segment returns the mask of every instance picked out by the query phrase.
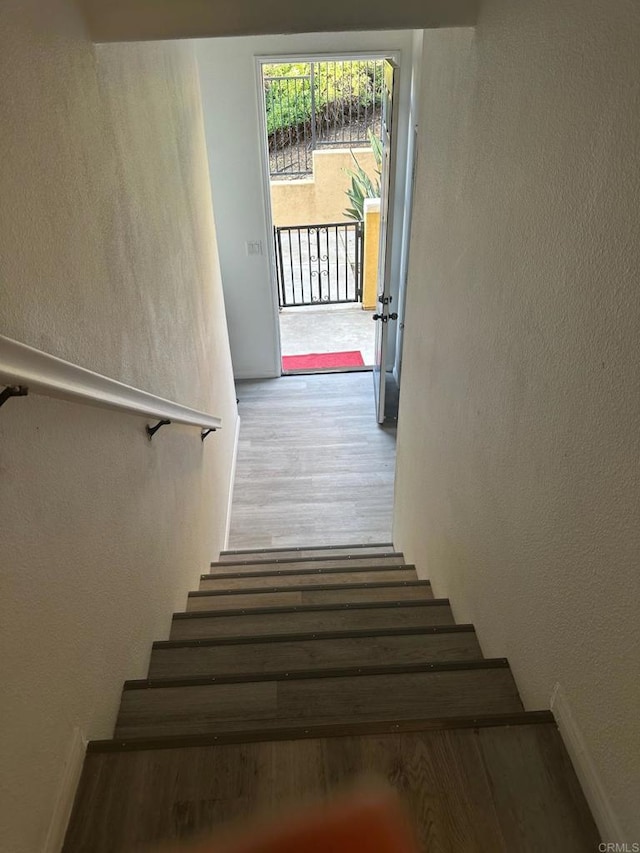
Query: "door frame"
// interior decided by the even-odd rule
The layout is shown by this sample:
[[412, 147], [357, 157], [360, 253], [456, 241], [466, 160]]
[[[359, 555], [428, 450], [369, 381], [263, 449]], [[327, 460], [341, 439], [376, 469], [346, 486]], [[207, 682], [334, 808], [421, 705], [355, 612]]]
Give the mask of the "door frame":
[[[276, 336], [275, 345], [281, 371], [282, 355], [277, 275], [275, 257], [275, 246], [270, 188], [269, 158], [265, 142], [267, 135], [262, 79], [262, 65], [267, 64], [306, 62], [392, 59], [398, 67], [400, 81], [404, 80], [403, 73], [410, 74], [412, 56], [406, 57], [403, 65], [401, 49], [367, 51], [342, 51], [315, 53], [303, 52], [266, 54], [255, 54], [254, 59], [256, 106], [258, 117], [260, 158], [261, 162], [262, 191], [267, 229], [265, 248], [268, 254], [271, 299]], [[393, 201], [394, 209], [400, 198], [401, 189], [405, 184], [405, 176], [413, 167], [412, 153], [408, 141], [412, 129], [408, 127], [410, 116], [410, 106], [399, 101], [398, 125], [407, 127], [407, 144], [405, 168], [396, 177]], [[408, 250], [409, 235], [405, 232], [404, 212], [400, 222], [394, 220], [389, 242], [395, 260], [397, 252], [398, 269], [400, 274], [403, 254]], [[398, 345], [400, 338], [394, 341], [395, 365], [399, 358]], [[399, 280], [399, 293], [405, 286], [405, 282]]]
[[[388, 361], [387, 353], [391, 327], [395, 330], [396, 337], [394, 355], [397, 349], [398, 328], [395, 324], [399, 316], [393, 303], [391, 257], [387, 250], [389, 232], [393, 235], [395, 218], [395, 206], [396, 190], [397, 155], [398, 147], [396, 138], [399, 112], [398, 86], [399, 82], [399, 67], [391, 60], [385, 60], [383, 68], [382, 144], [383, 158], [380, 182], [381, 188], [380, 223], [380, 250], [378, 256], [377, 289], [375, 347], [373, 378], [376, 415], [379, 425], [387, 421]], [[390, 327], [389, 322], [395, 314], [394, 326]], [[400, 294], [396, 293], [397, 301]], [[391, 95], [389, 101], [387, 93]]]

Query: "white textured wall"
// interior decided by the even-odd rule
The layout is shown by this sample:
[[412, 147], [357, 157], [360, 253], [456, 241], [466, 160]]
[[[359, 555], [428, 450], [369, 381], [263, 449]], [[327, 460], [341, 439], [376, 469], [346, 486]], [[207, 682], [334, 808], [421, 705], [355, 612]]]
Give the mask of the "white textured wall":
[[640, 244], [640, 6], [627, 0], [485, 0], [477, 31], [425, 32], [421, 125], [399, 425], [395, 542], [433, 583], [436, 594], [451, 596], [457, 620], [476, 622], [485, 655], [508, 655], [527, 708], [546, 708], [555, 682], [560, 683], [610, 807], [609, 824], [628, 840], [640, 841], [640, 495], [639, 290]]
[[[256, 56], [320, 56], [350, 52], [399, 51], [401, 67], [399, 96], [401, 113], [398, 131], [398, 179], [403, 186], [407, 160], [407, 135], [412, 55], [412, 31], [396, 31], [270, 36], [201, 40], [197, 48], [214, 203], [234, 371], [237, 379], [278, 376], [281, 372], [277, 310], [277, 293], [271, 277], [274, 272], [270, 248], [273, 240], [268, 227], [260, 148], [262, 142], [259, 113]], [[396, 271], [393, 281], [398, 282], [402, 242], [403, 198], [400, 192], [396, 201], [392, 262]], [[246, 240], [261, 240], [265, 250], [262, 256], [246, 256]], [[395, 343], [393, 338], [389, 358], [393, 359]]]
[[236, 412], [217, 256], [196, 63], [190, 44], [105, 46], [95, 49], [85, 36], [79, 16], [67, 0], [9, 0], [0, 9], [0, 332], [159, 395], [221, 415], [225, 428], [202, 444], [197, 432], [166, 426], [150, 445], [144, 434], [145, 419], [34, 397], [9, 401], [0, 411], [0, 648], [0, 850], [14, 853], [42, 851], [74, 726], [92, 738], [110, 736], [123, 679], [144, 676], [152, 639], [167, 637], [172, 610], [184, 608], [186, 593], [221, 547], [224, 533]]

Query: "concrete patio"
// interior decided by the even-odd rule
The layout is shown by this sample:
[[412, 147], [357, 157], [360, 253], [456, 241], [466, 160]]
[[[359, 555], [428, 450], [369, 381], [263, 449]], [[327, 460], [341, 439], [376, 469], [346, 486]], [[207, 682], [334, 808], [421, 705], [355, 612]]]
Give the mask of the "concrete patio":
[[283, 308], [280, 313], [280, 324], [282, 356], [360, 350], [365, 365], [371, 366], [374, 362], [375, 324], [372, 320], [373, 311], [363, 310], [360, 304], [302, 307], [296, 308]]

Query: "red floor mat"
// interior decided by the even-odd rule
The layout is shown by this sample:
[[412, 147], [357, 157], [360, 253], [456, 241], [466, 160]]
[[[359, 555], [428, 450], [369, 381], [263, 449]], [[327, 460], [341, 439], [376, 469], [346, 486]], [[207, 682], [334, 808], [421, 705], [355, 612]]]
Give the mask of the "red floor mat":
[[282, 366], [284, 371], [304, 369], [319, 369], [364, 366], [364, 362], [360, 351], [343, 351], [345, 352], [317, 353], [282, 357]]

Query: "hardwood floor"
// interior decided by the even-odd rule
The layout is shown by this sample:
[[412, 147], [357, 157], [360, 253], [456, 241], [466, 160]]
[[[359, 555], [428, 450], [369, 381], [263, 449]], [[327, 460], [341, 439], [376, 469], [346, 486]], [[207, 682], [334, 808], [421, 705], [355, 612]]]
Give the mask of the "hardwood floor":
[[371, 668], [372, 672], [362, 667], [346, 669], [334, 677], [325, 671], [318, 677], [307, 671], [300, 676], [284, 672], [278, 679], [269, 675], [263, 680], [225, 681], [225, 677], [203, 678], [202, 683], [164, 686], [163, 682], [128, 682], [125, 686], [114, 735], [115, 739], [208, 733], [217, 734], [255, 729], [285, 728], [294, 725], [318, 725], [348, 720], [352, 723], [380, 720], [410, 720], [422, 716], [435, 718], [518, 713], [522, 707], [510, 670], [502, 659], [467, 662], [454, 662], [435, 664], [400, 665]]
[[355, 570], [326, 569], [322, 570], [309, 569], [305, 571], [281, 572], [270, 574], [252, 573], [233, 575], [220, 575], [214, 574], [201, 576], [200, 591], [232, 589], [287, 587], [326, 584], [357, 584], [383, 582], [397, 582], [417, 580], [416, 569], [402, 567], [378, 568], [362, 567]]
[[187, 611], [174, 614], [170, 641], [154, 642], [147, 678], [125, 681], [113, 739], [90, 742], [63, 853], [141, 853], [177, 839], [186, 839], [236, 820], [249, 823], [259, 816], [297, 807], [310, 797], [330, 797], [334, 791], [374, 777], [397, 789], [409, 810], [423, 853], [580, 853], [597, 849], [598, 834], [549, 711], [525, 712], [506, 658], [484, 658], [472, 625], [456, 625], [447, 599], [433, 599], [429, 582], [417, 582], [414, 568], [388, 549], [369, 555], [354, 547], [340, 556], [324, 548], [313, 555], [280, 551], [233, 555], [202, 577], [202, 590], [190, 592]]
[[384, 778], [400, 792], [410, 811], [423, 853], [584, 853], [597, 850], [599, 838], [554, 723], [535, 724], [277, 741], [198, 747], [88, 754], [76, 807], [64, 848], [65, 853], [124, 853], [171, 840], [188, 838], [234, 820], [246, 823], [249, 815], [272, 815], [294, 807], [309, 797], [325, 797], [364, 778]]
[[292, 376], [237, 384], [241, 423], [229, 545], [230, 549], [390, 542], [391, 538], [395, 460], [395, 428], [379, 428], [375, 420], [371, 373]]
[[435, 625], [453, 624], [454, 620], [448, 600], [432, 599], [418, 603], [413, 601], [393, 603], [377, 602], [371, 604], [319, 606], [313, 605], [273, 608], [262, 610], [222, 612], [210, 615], [206, 612], [198, 612], [174, 614], [169, 640], [202, 639], [249, 634], [254, 636], [308, 632], [407, 627], [425, 627]]
[[424, 581], [409, 581], [398, 583], [370, 583], [361, 585], [345, 584], [292, 588], [255, 589], [241, 592], [229, 591], [195, 591], [189, 594], [186, 612], [260, 608], [312, 604], [356, 603], [382, 601], [420, 600], [433, 597], [430, 584]]
[[218, 577], [232, 573], [274, 574], [280, 572], [296, 572], [314, 569], [319, 572], [339, 568], [347, 568], [355, 570], [364, 567], [368, 568], [379, 567], [406, 566], [404, 555], [396, 553], [390, 553], [382, 555], [356, 555], [352, 557], [335, 558], [331, 556], [324, 556], [313, 559], [301, 558], [281, 558], [274, 560], [250, 560], [228, 561], [211, 564], [214, 575]]
[[451, 626], [441, 626], [440, 630], [415, 628], [413, 633], [355, 632], [345, 636], [327, 635], [302, 635], [290, 640], [280, 638], [276, 641], [224, 643], [210, 641], [195, 647], [184, 644], [158, 644], [153, 648], [149, 669], [149, 677], [153, 679], [179, 677], [206, 676], [214, 672], [219, 675], [247, 672], [261, 672], [311, 669], [318, 666], [331, 667], [370, 666], [383, 661], [389, 664], [481, 659], [482, 655], [475, 632], [471, 630], [451, 630]]

